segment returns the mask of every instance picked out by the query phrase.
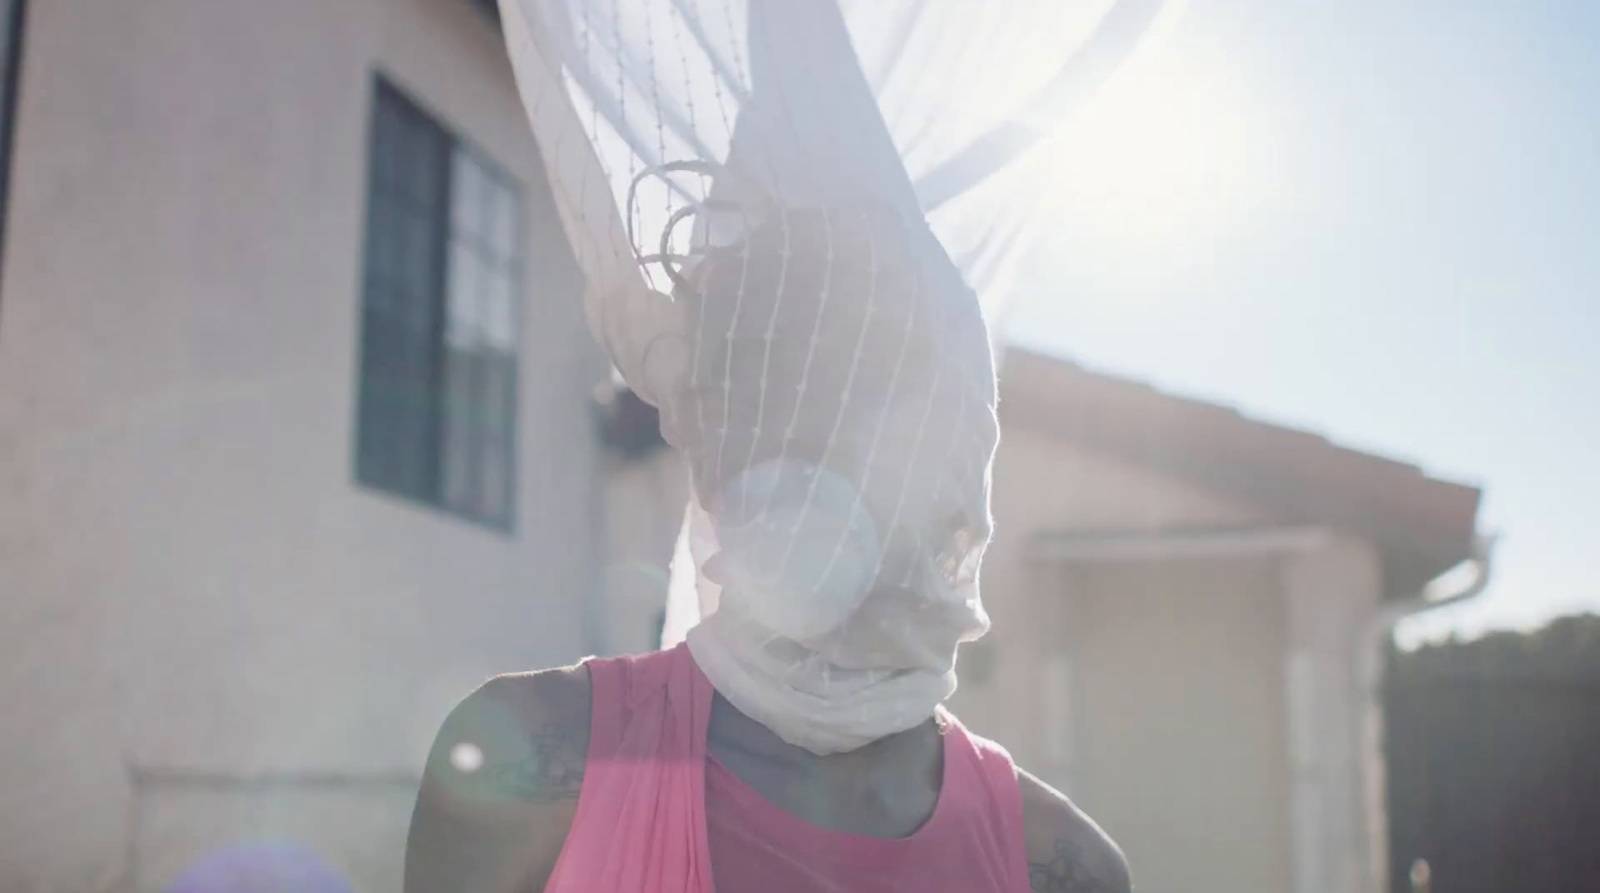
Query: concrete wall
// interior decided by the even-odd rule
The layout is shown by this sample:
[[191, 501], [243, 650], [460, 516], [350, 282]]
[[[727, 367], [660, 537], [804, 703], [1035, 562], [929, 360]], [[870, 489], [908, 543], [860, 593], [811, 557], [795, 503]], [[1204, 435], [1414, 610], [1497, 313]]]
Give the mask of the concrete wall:
[[[603, 370], [584, 332], [573, 283], [553, 283], [532, 269], [524, 306], [517, 534], [508, 537], [353, 485], [351, 464], [367, 126], [373, 70], [381, 70], [537, 192], [541, 173], [498, 35], [466, 0], [57, 0], [30, 3], [0, 304], [0, 754], [0, 890], [155, 889], [167, 869], [228, 840], [340, 824], [324, 855], [369, 889], [392, 889], [409, 795], [389, 788], [417, 770], [431, 734], [451, 702], [490, 672], [572, 660], [588, 650], [584, 602], [598, 582], [599, 464], [586, 402]], [[189, 777], [213, 778], [212, 796], [179, 795]], [[129, 769], [159, 769], [170, 782], [134, 784]], [[549, 221], [530, 211], [531, 240], [550, 239]]]

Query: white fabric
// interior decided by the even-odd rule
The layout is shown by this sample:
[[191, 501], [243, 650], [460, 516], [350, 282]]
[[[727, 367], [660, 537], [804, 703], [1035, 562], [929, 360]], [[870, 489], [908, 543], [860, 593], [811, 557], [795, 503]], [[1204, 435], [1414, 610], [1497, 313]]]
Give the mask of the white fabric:
[[790, 742], [820, 753], [848, 749], [923, 721], [953, 689], [956, 645], [982, 635], [988, 623], [977, 594], [976, 569], [989, 536], [988, 469], [997, 440], [992, 360], [977, 302], [919, 219], [908, 222], [890, 209], [867, 209], [782, 214], [748, 234], [737, 255], [711, 259], [695, 270], [683, 303], [696, 344], [680, 395], [664, 405], [666, 428], [688, 457], [700, 513], [702, 623], [689, 633], [689, 646], [711, 681], [731, 702]]
[[[986, 631], [976, 572], [989, 536], [989, 466], [996, 443], [994, 363], [975, 284], [995, 285], [1026, 245], [1020, 226], [1034, 209], [985, 190], [1139, 42], [1162, 0], [842, 0], [500, 0], [508, 46], [561, 218], [588, 279], [585, 301], [590, 323], [629, 386], [660, 409], [664, 436], [688, 459], [693, 481], [693, 565], [701, 622], [687, 636], [698, 663], [726, 698], [791, 742], [822, 753], [846, 750], [920, 722], [954, 689], [955, 646]], [[990, 288], [989, 310], [1005, 303], [1001, 288]]]
[[724, 608], [690, 629], [686, 642], [695, 660], [720, 694], [744, 714], [770, 728], [785, 741], [820, 755], [847, 752], [923, 722], [957, 688], [954, 668], [942, 673], [926, 671], [898, 672], [881, 668], [850, 670], [831, 665], [816, 652], [796, 649], [792, 655], [775, 649], [768, 630]]

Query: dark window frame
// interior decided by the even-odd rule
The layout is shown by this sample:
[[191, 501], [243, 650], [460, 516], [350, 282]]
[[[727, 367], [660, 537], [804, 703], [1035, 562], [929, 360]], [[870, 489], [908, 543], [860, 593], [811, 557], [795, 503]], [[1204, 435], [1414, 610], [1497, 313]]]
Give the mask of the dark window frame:
[[5, 63], [0, 77], [0, 127], [4, 129], [0, 134], [0, 269], [3, 269], [8, 232], [10, 184], [13, 162], [13, 149], [15, 142], [17, 103], [19, 94], [26, 21], [27, 0], [10, 0], [5, 47]]
[[470, 0], [479, 10], [482, 14], [492, 22], [497, 28], [501, 26], [501, 17], [498, 5], [498, 0]]
[[[361, 289], [357, 307], [358, 347], [352, 471], [358, 485], [510, 534], [517, 523], [520, 357], [526, 280], [527, 190], [514, 176], [381, 72], [374, 73], [370, 98]], [[510, 318], [491, 337], [487, 320], [492, 292], [503, 302]], [[492, 206], [507, 213], [498, 249], [491, 247]], [[476, 191], [457, 196], [459, 176], [470, 172]], [[453, 326], [453, 310], [475, 315], [460, 333]], [[467, 292], [457, 292], [457, 277], [475, 276]], [[498, 349], [484, 347], [495, 336], [503, 342]], [[463, 208], [479, 219], [464, 224]]]

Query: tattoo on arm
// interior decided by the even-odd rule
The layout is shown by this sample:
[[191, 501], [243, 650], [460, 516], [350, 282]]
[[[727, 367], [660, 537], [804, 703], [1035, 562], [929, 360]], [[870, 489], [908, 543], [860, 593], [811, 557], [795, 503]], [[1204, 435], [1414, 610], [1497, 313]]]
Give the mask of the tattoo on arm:
[[584, 772], [584, 758], [557, 728], [547, 728], [536, 732], [527, 740], [527, 751], [521, 759], [482, 766], [481, 771], [494, 791], [500, 795], [536, 803], [542, 803], [576, 799], [580, 790]]
[[1044, 862], [1030, 860], [1028, 864], [1030, 885], [1034, 893], [1111, 893], [1112, 889], [1104, 880], [1095, 876], [1086, 865], [1081, 848], [1076, 842], [1066, 839], [1056, 839], [1051, 857]]

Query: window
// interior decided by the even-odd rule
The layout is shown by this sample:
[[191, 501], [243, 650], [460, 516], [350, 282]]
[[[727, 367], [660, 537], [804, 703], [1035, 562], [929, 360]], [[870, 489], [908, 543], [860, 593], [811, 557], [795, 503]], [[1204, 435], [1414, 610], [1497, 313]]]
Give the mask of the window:
[[13, 130], [18, 83], [20, 74], [25, 0], [0, 0], [0, 244], [2, 244], [11, 166], [11, 149], [14, 141]]
[[376, 84], [371, 127], [364, 285], [361, 303], [360, 385], [356, 440], [356, 477], [362, 484], [440, 507], [473, 520], [510, 530], [514, 523], [516, 400], [523, 237], [521, 191], [512, 178], [473, 148], [460, 141], [381, 77]]

